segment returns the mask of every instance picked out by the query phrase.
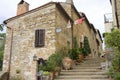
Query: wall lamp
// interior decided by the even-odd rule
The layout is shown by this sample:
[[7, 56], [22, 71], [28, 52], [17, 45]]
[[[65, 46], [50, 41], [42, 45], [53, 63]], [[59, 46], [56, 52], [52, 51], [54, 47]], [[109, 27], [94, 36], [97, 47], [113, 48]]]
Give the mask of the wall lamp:
[[36, 54], [34, 54], [33, 59], [33, 61], [37, 61], [37, 57]]

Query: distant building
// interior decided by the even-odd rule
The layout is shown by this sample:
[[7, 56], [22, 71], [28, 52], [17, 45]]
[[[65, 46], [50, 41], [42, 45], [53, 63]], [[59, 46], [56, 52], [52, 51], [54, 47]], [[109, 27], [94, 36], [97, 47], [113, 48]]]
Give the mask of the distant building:
[[[104, 39], [106, 39], [105, 34], [108, 33], [112, 33], [110, 32], [114, 29], [120, 28], [120, 11], [119, 13], [120, 9], [119, 7], [120, 5], [119, 1], [120, 2], [119, 0], [110, 0], [110, 1], [112, 8], [112, 13], [107, 13], [104, 15], [104, 19], [105, 33], [103, 35]], [[108, 47], [107, 48], [107, 44], [105, 44], [105, 51], [103, 52], [108, 53], [109, 53], [113, 55], [114, 51], [112, 48]]]
[[112, 8], [113, 20], [113, 26], [119, 28], [120, 28], [120, 0], [110, 0]]
[[106, 13], [104, 16], [104, 21], [105, 33], [108, 32], [108, 33], [111, 32], [112, 29], [115, 28], [113, 22], [113, 18], [112, 13]]
[[[100, 35], [96, 30], [93, 25], [90, 24], [85, 14], [81, 12], [79, 13], [76, 9], [72, 0], [66, 0], [66, 2], [50, 2], [39, 7], [29, 11], [29, 5], [26, 1], [21, 0], [18, 6], [17, 12], [17, 16], [11, 18], [4, 21], [4, 22], [7, 26], [6, 40], [4, 57], [3, 68], [3, 72], [7, 72], [8, 71], [10, 72], [10, 76], [13, 76], [17, 74], [16, 71], [20, 69], [20, 73], [25, 79], [26, 80], [36, 80], [37, 71], [38, 67], [38, 63], [32, 59], [36, 54], [37, 58], [42, 58], [46, 60], [47, 60], [50, 55], [56, 52], [59, 52], [64, 50], [66, 51], [69, 49], [73, 48], [73, 46], [81, 47], [83, 43], [84, 37], [84, 36], [88, 37], [89, 42], [91, 50], [91, 57], [97, 57], [99, 52], [98, 47], [100, 47], [102, 43]], [[85, 18], [84, 19], [83, 23], [79, 24], [74, 24], [74, 21], [81, 18]], [[77, 44], [74, 43], [76, 40]], [[69, 20], [70, 22], [68, 26], [68, 24]], [[97, 39], [96, 37], [97, 34]]]

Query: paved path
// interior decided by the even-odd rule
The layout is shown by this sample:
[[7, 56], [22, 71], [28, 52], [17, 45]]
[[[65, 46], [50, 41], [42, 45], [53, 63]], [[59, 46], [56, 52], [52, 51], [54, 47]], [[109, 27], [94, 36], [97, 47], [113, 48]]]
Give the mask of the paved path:
[[109, 80], [105, 70], [103, 70], [99, 69], [100, 65], [100, 59], [95, 59], [87, 58], [86, 60], [80, 63], [77, 64], [79, 65], [75, 65], [72, 70], [69, 70], [65, 71], [67, 70], [62, 70], [60, 76], [59, 76], [55, 79], [53, 80]]

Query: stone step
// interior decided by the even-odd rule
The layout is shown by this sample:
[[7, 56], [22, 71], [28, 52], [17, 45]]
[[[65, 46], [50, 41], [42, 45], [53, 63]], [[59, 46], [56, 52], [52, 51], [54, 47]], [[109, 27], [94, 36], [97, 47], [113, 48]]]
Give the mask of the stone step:
[[86, 67], [88, 66], [93, 67], [91, 66], [95, 67], [100, 66], [100, 62], [99, 64], [91, 64], [83, 63], [79, 63], [75, 66], [79, 65], [77, 66], [86, 66]]
[[74, 67], [71, 69], [95, 69], [99, 70], [101, 68], [99, 67]]
[[62, 70], [62, 72], [100, 72], [102, 70], [98, 69], [74, 69], [70, 70]]
[[74, 69], [99, 69], [99, 67], [94, 67], [92, 66], [93, 67], [86, 66], [88, 67], [83, 67], [79, 65], [77, 65], [72, 68]]
[[56, 78], [61, 79], [107, 79], [109, 77], [106, 75], [69, 75], [71, 76], [67, 75], [61, 75]]
[[108, 79], [53, 79], [56, 80], [110, 80]]
[[97, 66], [101, 64], [99, 63], [93, 63], [95, 64], [91, 63], [93, 64], [87, 63], [77, 63], [77, 65], [96, 65]]
[[77, 70], [75, 69], [80, 70], [101, 70], [98, 68], [84, 68], [86, 67], [82, 68], [78, 67], [73, 67], [72, 70]]
[[98, 59], [85, 59], [83, 62], [79, 63], [78, 62], [76, 66], [75, 64], [73, 67], [73, 69], [69, 70], [62, 70], [60, 74], [60, 76], [56, 77], [57, 78], [53, 80], [109, 80], [108, 77], [108, 76], [105, 70], [98, 69], [100, 68], [100, 60]]
[[108, 74], [104, 71], [102, 72], [74, 72], [76, 73], [70, 72], [61, 72], [60, 75], [77, 75], [75, 74], [80, 75], [104, 75]]

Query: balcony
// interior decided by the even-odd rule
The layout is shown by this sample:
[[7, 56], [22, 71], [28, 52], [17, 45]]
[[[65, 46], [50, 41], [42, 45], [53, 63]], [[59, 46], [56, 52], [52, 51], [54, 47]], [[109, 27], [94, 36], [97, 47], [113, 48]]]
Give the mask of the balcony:
[[104, 21], [105, 23], [109, 23], [113, 22], [113, 18], [112, 13], [108, 13], [104, 14]]

